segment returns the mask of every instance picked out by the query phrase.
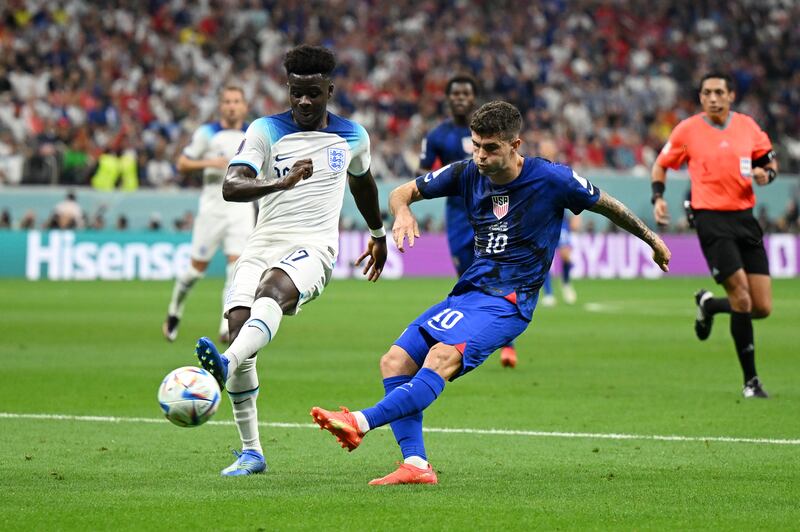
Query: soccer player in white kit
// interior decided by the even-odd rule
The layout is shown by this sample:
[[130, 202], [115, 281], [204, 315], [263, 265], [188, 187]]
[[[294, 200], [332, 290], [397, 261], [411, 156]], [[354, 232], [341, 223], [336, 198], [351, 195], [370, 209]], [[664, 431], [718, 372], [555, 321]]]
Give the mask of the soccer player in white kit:
[[[222, 245], [227, 259], [225, 283], [222, 298], [223, 306], [231, 278], [234, 264], [244, 249], [255, 222], [255, 209], [251, 203], [231, 203], [224, 201], [222, 193], [222, 183], [228, 163], [242, 142], [247, 125], [244, 120], [248, 111], [242, 88], [227, 85], [221, 92], [219, 105], [220, 121], [204, 124], [196, 130], [189, 145], [185, 147], [177, 162], [177, 167], [180, 172], [203, 170], [203, 186], [197, 215], [194, 222], [192, 238], [191, 262], [187, 270], [177, 277], [162, 330], [166, 339], [171, 342], [177, 338], [178, 328], [189, 292], [196, 282], [202, 278], [216, 250]], [[223, 315], [219, 332], [221, 341], [228, 342], [228, 325]]]
[[338, 251], [338, 226], [346, 179], [359, 210], [370, 229], [371, 239], [357, 263], [367, 260], [363, 272], [370, 281], [378, 281], [387, 257], [386, 240], [379, 207], [377, 187], [370, 172], [370, 147], [367, 132], [362, 126], [327, 111], [327, 104], [333, 92], [331, 76], [336, 64], [333, 53], [322, 47], [303, 45], [288, 51], [284, 61], [288, 79], [290, 111], [260, 118], [251, 124], [238, 151], [231, 161], [223, 185], [223, 195], [227, 201], [248, 202], [259, 198], [259, 213], [256, 225], [236, 266], [225, 306], [232, 343], [222, 355], [209, 338], [198, 339], [196, 354], [204, 368], [213, 374], [222, 388], [227, 388], [242, 444], [242, 452], [235, 452], [237, 460], [221, 472], [225, 477], [262, 473], [267, 468], [259, 438], [256, 403], [259, 387], [255, 354], [275, 337], [283, 316], [296, 314], [302, 305], [319, 296], [330, 279]]

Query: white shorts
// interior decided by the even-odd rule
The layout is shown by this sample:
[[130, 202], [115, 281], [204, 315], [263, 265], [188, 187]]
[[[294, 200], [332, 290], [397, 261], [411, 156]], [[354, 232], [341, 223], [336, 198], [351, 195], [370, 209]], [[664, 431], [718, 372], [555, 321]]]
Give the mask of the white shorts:
[[249, 236], [253, 229], [255, 222], [255, 209], [251, 203], [242, 203], [240, 204], [228, 204], [221, 208], [214, 210], [201, 207], [195, 220], [193, 228], [191, 258], [198, 261], [209, 262], [212, 258], [221, 244], [225, 255], [238, 257], [243, 253]]
[[282, 244], [256, 249], [249, 248], [237, 261], [230, 289], [226, 295], [224, 310], [226, 318], [229, 310], [238, 307], [251, 308], [254, 301], [256, 290], [264, 272], [273, 268], [281, 269], [289, 276], [300, 293], [297, 306], [290, 314], [296, 314], [302, 305], [320, 295], [331, 278], [335, 260], [331, 252], [316, 247], [296, 244]]

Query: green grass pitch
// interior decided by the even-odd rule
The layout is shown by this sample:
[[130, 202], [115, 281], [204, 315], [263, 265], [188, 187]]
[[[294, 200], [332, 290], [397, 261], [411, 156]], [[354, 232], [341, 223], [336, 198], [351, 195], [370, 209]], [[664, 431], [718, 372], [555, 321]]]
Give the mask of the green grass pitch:
[[[577, 281], [578, 305], [537, 309], [531, 326], [518, 341], [520, 364], [514, 371], [501, 368], [496, 354], [475, 372], [447, 386], [442, 396], [425, 414], [426, 427], [477, 430], [453, 433], [434, 431], [425, 435], [430, 460], [439, 473], [439, 486], [368, 487], [367, 482], [392, 470], [400, 455], [389, 430], [371, 432], [357, 451], [346, 454], [329, 434], [310, 428], [310, 406], [364, 408], [383, 396], [377, 360], [412, 318], [448, 293], [452, 280], [335, 281], [297, 317], [284, 319], [277, 339], [259, 355], [260, 399], [261, 433], [270, 472], [251, 478], [221, 478], [218, 471], [229, 464], [238, 439], [226, 397], [211, 425], [183, 430], [161, 419], [155, 393], [162, 377], [173, 368], [194, 363], [192, 349], [196, 336], [216, 334], [221, 281], [205, 279], [192, 292], [178, 341], [167, 345], [159, 331], [172, 285], [168, 283], [69, 283], [0, 281], [0, 530], [331, 530], [724, 529], [796, 530], [800, 521], [800, 364], [798, 357], [800, 281], [775, 280], [774, 316], [755, 323], [758, 366], [770, 400], [742, 400], [741, 379], [725, 316], [718, 317], [711, 338], [703, 344], [694, 339], [692, 293], [709, 279], [665, 279], [657, 281]], [[610, 435], [685, 436], [687, 440], [617, 439]], [[63, 420], [32, 414], [99, 417]]]

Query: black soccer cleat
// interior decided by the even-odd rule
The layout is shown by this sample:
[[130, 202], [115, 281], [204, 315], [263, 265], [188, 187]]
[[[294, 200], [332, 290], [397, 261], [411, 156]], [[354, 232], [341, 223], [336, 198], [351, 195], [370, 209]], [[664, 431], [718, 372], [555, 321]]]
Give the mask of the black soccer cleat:
[[169, 342], [173, 342], [176, 340], [178, 333], [178, 328], [180, 320], [177, 316], [168, 315], [162, 325], [162, 332], [164, 336]]
[[763, 388], [762, 384], [759, 378], [756, 376], [747, 381], [744, 386], [743, 390], [743, 394], [744, 398], [767, 398], [769, 397], [767, 393]]
[[710, 291], [703, 289], [699, 289], [694, 295], [697, 308], [696, 318], [694, 323], [694, 327], [697, 338], [702, 341], [707, 339], [710, 335], [713, 323], [713, 316], [705, 311], [704, 307], [704, 303], [714, 295]]

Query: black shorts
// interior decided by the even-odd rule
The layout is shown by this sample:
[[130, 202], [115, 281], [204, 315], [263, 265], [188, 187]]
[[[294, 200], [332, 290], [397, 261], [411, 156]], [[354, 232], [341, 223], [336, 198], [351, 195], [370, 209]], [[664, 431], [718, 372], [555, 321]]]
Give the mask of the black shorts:
[[743, 268], [746, 273], [769, 275], [769, 264], [763, 241], [763, 232], [759, 224], [752, 214], [752, 209], [740, 211], [723, 211], [701, 210], [694, 211], [696, 229], [702, 250], [715, 281], [721, 283], [739, 269]]

